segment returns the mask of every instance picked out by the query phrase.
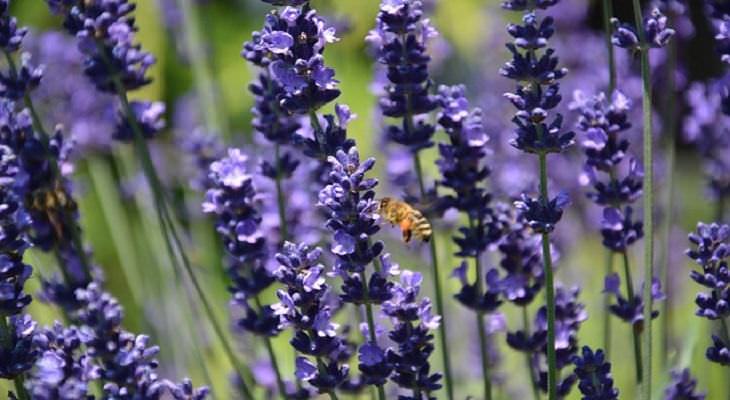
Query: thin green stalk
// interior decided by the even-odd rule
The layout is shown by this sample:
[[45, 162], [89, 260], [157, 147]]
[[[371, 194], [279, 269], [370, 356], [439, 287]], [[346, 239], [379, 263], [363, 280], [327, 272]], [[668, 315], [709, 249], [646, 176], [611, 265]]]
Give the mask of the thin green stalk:
[[[476, 320], [479, 338], [479, 343], [481, 356], [482, 370], [482, 376], [484, 396], [485, 400], [492, 400], [492, 394], [491, 379], [489, 373], [489, 355], [487, 345], [487, 336], [485, 330], [485, 314], [477, 311]], [[481, 296], [484, 289], [482, 273], [482, 269], [479, 252], [478, 251], [474, 258], [477, 296]], [[471, 229], [474, 229], [475, 225], [473, 217], [469, 217], [469, 224]]]
[[[640, 336], [641, 336], [641, 332], [634, 326], [632, 326], [632, 330], [634, 350], [635, 371], [637, 383], [641, 383], [643, 379], [642, 352]], [[623, 251], [622, 255], [624, 271], [626, 283], [627, 298], [629, 302], [634, 302], [635, 295], [632, 278], [629, 259], [627, 251]]]
[[[272, 345], [270, 337], [264, 335], [264, 339], [268, 354], [271, 362], [272, 368], [274, 370], [275, 374], [280, 397], [286, 399], [287, 397], [286, 387], [283, 380], [278, 363], [277, 358]], [[254, 299], [256, 305], [259, 311], [263, 310], [262, 304], [258, 296], [255, 296]]]
[[[603, 337], [604, 341], [603, 348], [607, 358], [610, 359], [611, 337], [611, 315], [609, 310], [610, 302], [610, 293], [604, 293], [603, 298]], [[607, 249], [605, 271], [606, 276], [612, 274], [613, 270], [613, 252]]]
[[[542, 247], [545, 277], [546, 293], [547, 323], [547, 351], [548, 373], [548, 396], [550, 400], [557, 400], [557, 374], [555, 340], [555, 303], [554, 284], [551, 249], [549, 233], [542, 233]], [[541, 201], [545, 202], [549, 201], [546, 154], [542, 153], [539, 156], [540, 180], [540, 193]]]
[[[369, 341], [373, 343], [373, 344], [377, 344], [376, 326], [374, 320], [374, 316], [373, 312], [372, 305], [369, 300], [369, 291], [368, 284], [367, 280], [363, 279], [366, 315], [369, 335]], [[386, 399], [383, 385], [377, 385], [377, 388], [379, 400], [384, 400]], [[376, 258], [373, 263], [373, 266], [376, 272], [380, 272], [381, 268], [380, 261]]]
[[[534, 400], [540, 400], [540, 394], [539, 390], [538, 383], [535, 376], [532, 365], [532, 354], [528, 353], [525, 353], [526, 363], [527, 372], [529, 376]], [[530, 332], [530, 324], [528, 314], [528, 310], [526, 305], [521, 307], [522, 311], [523, 326], [523, 330], [528, 337], [531, 333]]]
[[184, 22], [182, 26], [186, 55], [189, 61], [193, 75], [193, 79], [203, 112], [202, 114], [207, 130], [213, 132], [218, 133], [225, 137], [229, 136], [228, 128], [225, 117], [225, 112], [221, 101], [216, 100], [221, 97], [216, 96], [217, 88], [208, 63], [207, 52], [204, 45], [205, 41], [200, 26], [196, 8], [191, 0], [177, 0], [182, 13]]
[[640, 0], [633, 0], [634, 15], [641, 46], [640, 52], [641, 64], [641, 73], [643, 86], [642, 107], [643, 117], [644, 173], [644, 188], [643, 192], [644, 218], [644, 276], [645, 282], [643, 290], [644, 310], [644, 330], [643, 345], [644, 349], [643, 360], [643, 365], [645, 373], [645, 379], [642, 388], [642, 400], [650, 400], [652, 392], [652, 318], [653, 304], [651, 283], [653, 276], [654, 250], [654, 225], [653, 220], [654, 204], [653, 197], [654, 193], [653, 176], [653, 142], [651, 85], [650, 68], [648, 54], [649, 49], [644, 36], [643, 21]]
[[[453, 400], [453, 381], [451, 369], [450, 354], [448, 347], [448, 340], [446, 314], [444, 304], [442, 286], [439, 268], [437, 248], [437, 236], [432, 234], [429, 245], [431, 260], [437, 312], [442, 318], [439, 327], [439, 333], [441, 353], [444, 365], [444, 370], [445, 386], [447, 390], [447, 395], [449, 400]], [[417, 152], [414, 156], [414, 161], [421, 197], [425, 199], [426, 193], [423, 174], [420, 160], [420, 156]]]
[[[325, 367], [324, 362], [323, 362], [321, 357], [316, 357], [317, 365], [320, 372], [321, 373], [324, 371]], [[329, 391], [328, 394], [331, 400], [338, 400], [338, 397], [334, 388], [333, 390]]]
[[726, 203], [726, 199], [723, 195], [716, 201], [715, 210], [715, 222], [716, 220], [719, 224], [720, 223], [724, 222], [725, 212]]
[[185, 248], [177, 233], [176, 228], [170, 215], [159, 177], [152, 162], [150, 153], [138, 123], [128, 101], [126, 91], [119, 80], [118, 76], [114, 76], [114, 83], [126, 117], [133, 131], [135, 148], [138, 155], [141, 159], [144, 172], [151, 187], [160, 225], [164, 232], [166, 246], [172, 261], [177, 267], [178, 256], [182, 261], [183, 267], [188, 276], [210, 322], [223, 347], [225, 352], [241, 381], [241, 386], [244, 396], [249, 399], [253, 398], [244, 378], [245, 374], [243, 365], [238, 361], [233, 350], [226, 337], [223, 329], [217, 320], [212, 307], [195, 273], [185, 252]]
[[[5, 315], [0, 315], [0, 348], [9, 348], [12, 344], [12, 340], [13, 332], [11, 332], [11, 328]], [[20, 400], [29, 400], [30, 398], [24, 385], [24, 378], [23, 374], [18, 374], [13, 379], [16, 392]]]
[[[666, 131], [665, 147], [666, 161], [666, 171], [667, 181], [664, 200], [665, 216], [662, 227], [662, 246], [659, 264], [661, 281], [666, 297], [662, 305], [660, 316], [662, 322], [661, 353], [662, 368], [666, 368], [668, 364], [668, 355], [670, 350], [672, 317], [671, 311], [673, 298], [668, 278], [669, 274], [668, 268], [671, 257], [671, 247], [670, 243], [672, 226], [674, 221], [674, 185], [676, 154], [676, 148], [675, 144], [677, 111], [676, 106], [676, 90], [675, 73], [677, 62], [677, 49], [675, 40], [668, 43], [668, 59], [666, 73], [668, 91], [670, 95], [666, 97], [665, 121]], [[670, 26], [673, 18], [670, 14]]]
[[602, 4], [603, 22], [604, 26], [608, 60], [609, 72], [609, 96], [615, 90], [616, 86], [617, 77], [615, 63], [614, 50], [611, 37], [612, 33], [612, 28], [610, 20], [613, 16], [613, 9], [612, 0], [602, 0]]
[[289, 238], [286, 214], [286, 207], [282, 185], [282, 178], [280, 172], [281, 165], [280, 165], [280, 146], [277, 142], [275, 145], [275, 158], [277, 165], [277, 171], [275, 179], [275, 183], [277, 195], [277, 203], [280, 225], [281, 242], [286, 242]]

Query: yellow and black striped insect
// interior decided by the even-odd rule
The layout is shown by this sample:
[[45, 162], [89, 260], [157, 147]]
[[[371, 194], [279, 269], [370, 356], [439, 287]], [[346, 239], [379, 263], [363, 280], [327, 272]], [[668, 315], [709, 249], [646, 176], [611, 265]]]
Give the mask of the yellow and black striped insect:
[[428, 242], [432, 234], [432, 228], [430, 223], [426, 217], [421, 212], [406, 202], [391, 198], [385, 197], [380, 200], [378, 206], [378, 214], [392, 225], [398, 225], [402, 232], [403, 239], [407, 244], [411, 239], [414, 236], [424, 242]]

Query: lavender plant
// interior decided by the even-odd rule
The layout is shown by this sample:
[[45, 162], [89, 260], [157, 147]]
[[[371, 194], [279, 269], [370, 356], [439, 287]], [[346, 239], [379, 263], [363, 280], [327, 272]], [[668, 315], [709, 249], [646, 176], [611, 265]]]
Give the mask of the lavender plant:
[[[617, 19], [613, 19], [614, 29], [612, 40], [614, 45], [640, 54], [642, 83], [643, 138], [644, 152], [643, 157], [645, 178], [644, 211], [644, 226], [647, 238], [644, 242], [644, 260], [645, 284], [643, 290], [643, 297], [646, 304], [644, 308], [644, 322], [646, 331], [651, 332], [653, 307], [652, 306], [652, 286], [648, 282], [653, 279], [654, 261], [654, 202], [653, 198], [654, 184], [654, 177], [652, 112], [652, 104], [651, 81], [649, 59], [649, 49], [654, 48], [662, 48], [666, 45], [675, 32], [666, 25], [667, 19], [658, 9], [654, 9], [648, 17], [642, 19], [642, 10], [639, 0], [634, 0], [632, 4], [635, 20], [634, 26], [620, 25]], [[643, 338], [644, 353], [642, 360], [642, 367], [645, 374], [645, 381], [642, 385], [642, 398], [647, 399], [651, 398], [652, 374], [652, 334], [648, 332]]]
[[[504, 229], [504, 223], [497, 212], [490, 207], [491, 195], [485, 188], [490, 171], [481, 161], [486, 155], [485, 148], [488, 138], [481, 121], [481, 109], [470, 110], [463, 86], [447, 87], [443, 86], [439, 88], [442, 112], [439, 118], [439, 123], [449, 135], [449, 142], [439, 144], [439, 151], [441, 158], [437, 161], [443, 177], [439, 183], [443, 186], [452, 190], [453, 194], [442, 196], [439, 202], [442, 209], [455, 209], [467, 215], [469, 225], [459, 228], [460, 236], [453, 239], [460, 248], [456, 255], [465, 259], [453, 273], [461, 280], [462, 287], [456, 298], [462, 304], [476, 313], [482, 364], [484, 395], [486, 399], [492, 399], [491, 378], [489, 374], [489, 362], [485, 324], [485, 314], [494, 312], [501, 303], [498, 297], [498, 288], [490, 286], [490, 279], [497, 271], [491, 270], [485, 274], [482, 269], [482, 257], [488, 248], [500, 239]], [[466, 272], [468, 258], [473, 258], [475, 267], [475, 283], [468, 283]]]
[[[434, 146], [432, 139], [436, 127], [428, 121], [429, 114], [438, 108], [438, 97], [428, 92], [431, 86], [428, 68], [430, 58], [426, 50], [428, 40], [438, 34], [427, 19], [423, 15], [423, 3], [418, 0], [381, 1], [374, 31], [370, 31], [367, 40], [374, 47], [377, 60], [387, 71], [386, 75], [388, 82], [385, 86], [385, 92], [378, 102], [383, 116], [398, 120], [398, 124], [388, 125], [385, 129], [385, 135], [389, 141], [407, 148], [412, 154], [415, 173], [418, 183], [420, 199], [421, 203], [427, 203], [436, 195], [436, 189], [427, 188], [420, 155], [421, 150]], [[443, 360], [447, 395], [450, 400], [454, 399], [450, 356], [449, 358], [447, 325], [437, 251], [437, 237], [432, 237], [429, 243], [437, 312], [445, 319], [440, 326], [441, 353]]]
[[505, 1], [502, 7], [515, 11], [525, 11], [521, 25], [509, 24], [507, 32], [516, 39], [506, 46], [514, 57], [499, 71], [502, 75], [517, 82], [516, 91], [505, 95], [518, 110], [512, 121], [516, 126], [516, 136], [511, 143], [518, 150], [538, 156], [540, 180], [539, 196], [534, 198], [522, 193], [522, 199], [515, 204], [522, 217], [535, 233], [542, 235], [542, 250], [544, 261], [546, 293], [547, 353], [547, 387], [550, 400], [556, 399], [558, 395], [555, 313], [556, 309], [553, 278], [553, 268], [550, 244], [550, 235], [561, 218], [568, 200], [564, 193], [549, 199], [548, 185], [547, 154], [561, 153], [573, 143], [573, 132], [562, 132], [562, 115], [556, 114], [552, 121], [548, 123], [548, 111], [556, 107], [561, 99], [558, 80], [566, 75], [566, 70], [558, 67], [558, 59], [551, 48], [546, 48], [548, 39], [554, 34], [552, 17], [545, 17], [541, 22], [535, 13], [536, 8], [546, 9], [555, 4], [555, 1], [539, 1], [535, 4], [519, 1]]

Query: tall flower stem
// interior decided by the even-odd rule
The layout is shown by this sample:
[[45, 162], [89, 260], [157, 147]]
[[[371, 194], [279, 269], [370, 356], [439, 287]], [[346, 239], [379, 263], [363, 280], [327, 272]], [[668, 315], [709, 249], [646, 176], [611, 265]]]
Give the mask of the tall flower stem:
[[653, 145], [651, 79], [648, 53], [649, 49], [645, 39], [641, 6], [639, 0], [633, 0], [635, 22], [641, 45], [640, 53], [643, 90], [642, 102], [643, 122], [644, 168], [644, 228], [645, 232], [644, 243], [644, 261], [645, 283], [643, 288], [644, 308], [644, 328], [645, 334], [643, 340], [644, 353], [643, 358], [643, 365], [645, 373], [645, 378], [642, 388], [642, 400], [651, 400], [652, 386], [652, 316], [653, 304], [651, 283], [653, 276], [654, 248], [654, 233], [653, 214], [654, 208], [653, 195]]
[[[436, 303], [437, 311], [442, 319], [439, 328], [439, 333], [441, 352], [444, 365], [445, 383], [449, 400], [453, 400], [453, 393], [450, 354], [448, 348], [447, 323], [444, 308], [442, 285], [440, 275], [437, 250], [436, 235], [433, 235], [429, 241], [430, 247], [430, 254], [432, 262], [432, 268]], [[414, 161], [419, 187], [421, 197], [426, 197], [426, 192], [422, 168], [419, 154], [417, 152], [414, 156]], [[408, 116], [406, 120], [411, 122], [405, 124], [412, 127], [412, 116]]]
[[[5, 347], [9, 348], [12, 344], [12, 340], [13, 332], [11, 331], [11, 327], [8, 323], [8, 318], [4, 315], [0, 314], [0, 348]], [[15, 390], [19, 400], [30, 400], [29, 394], [25, 388], [23, 374], [19, 374], [15, 376], [14, 381]]]
[[282, 243], [289, 239], [288, 229], [286, 215], [286, 207], [282, 185], [282, 179], [280, 171], [281, 165], [277, 165], [280, 163], [280, 146], [277, 142], [275, 145], [275, 159], [277, 164], [276, 169], [277, 171], [275, 179], [276, 192], [277, 196], [277, 205], [279, 217], [279, 224], [281, 240]]
[[[287, 398], [286, 386], [285, 386], [274, 349], [272, 345], [271, 338], [267, 336], [263, 337], [265, 344], [268, 353], [272, 368], [274, 371], [276, 378], [277, 387], [279, 391], [279, 397], [283, 399]], [[263, 307], [258, 296], [255, 296], [254, 299], [256, 305], [260, 312], [263, 308]]]
[[[602, 10], [608, 61], [609, 79], [608, 87], [609, 97], [614, 92], [617, 82], [617, 76], [615, 62], [614, 50], [611, 37], [612, 31], [611, 19], [613, 16], [613, 7], [612, 0], [602, 0]], [[603, 298], [604, 302], [603, 325], [603, 333], [604, 343], [603, 348], [608, 359], [610, 359], [611, 329], [611, 315], [609, 311], [610, 297], [610, 293], [605, 293]], [[607, 249], [605, 270], [607, 275], [611, 274], [613, 269], [613, 252]]]
[[[491, 379], [489, 375], [489, 357], [487, 345], [487, 337], [485, 329], [485, 314], [482, 312], [477, 312], [477, 316], [476, 320], [479, 338], [479, 343], [481, 355], [483, 388], [485, 400], [492, 400], [492, 394]], [[474, 257], [476, 277], [476, 284], [477, 296], [481, 296], [484, 289], [482, 281], [483, 277], [479, 251]], [[475, 228], [474, 218], [470, 217], [469, 220], [469, 224], [471, 229]]]
[[616, 87], [617, 76], [615, 64], [614, 50], [611, 37], [612, 32], [612, 28], [610, 20], [613, 16], [613, 9], [612, 0], [602, 0], [602, 9], [606, 43], [608, 60], [609, 74], [609, 84], [608, 88], [609, 94], [613, 93]]
[[216, 89], [215, 81], [210, 71], [210, 66], [207, 62], [206, 52], [203, 35], [201, 31], [198, 17], [195, 6], [191, 0], [177, 0], [183, 16], [184, 43], [186, 50], [186, 55], [190, 63], [197, 94], [200, 101], [206, 128], [210, 131], [220, 134], [225, 137], [229, 136], [228, 128], [220, 102], [216, 100]]
[[[610, 302], [610, 293], [604, 293], [603, 298], [603, 341], [604, 339], [603, 348], [607, 358], [610, 359], [610, 353], [612, 332], [611, 325], [611, 314], [609, 310]], [[614, 254], [612, 250], [607, 250], [606, 255], [606, 266], [605, 275], [607, 276], [613, 273], [613, 268]]]
[[[534, 400], [540, 400], [540, 394], [539, 390], [538, 383], [535, 376], [532, 365], [531, 353], [525, 353], [526, 368], [529, 376]], [[523, 329], [526, 336], [530, 336], [530, 323], [529, 321], [527, 305], [521, 307], [522, 311]]]
[[670, 243], [674, 212], [674, 185], [676, 154], [676, 147], [675, 143], [676, 133], [676, 90], [675, 73], [677, 62], [677, 45], [675, 41], [671, 41], [668, 45], [668, 60], [666, 70], [667, 87], [670, 95], [666, 97], [665, 110], [665, 121], [666, 131], [665, 146], [666, 168], [666, 180], [665, 197], [663, 203], [665, 208], [664, 213], [665, 217], [663, 222], [661, 239], [662, 243], [659, 266], [662, 286], [665, 292], [666, 297], [662, 305], [661, 319], [662, 317], [661, 354], [662, 368], [666, 368], [668, 364], [668, 356], [671, 339], [671, 308], [673, 297], [670, 292], [671, 288], [668, 279], [669, 260], [671, 259], [671, 247]]
[[[641, 344], [640, 333], [635, 326], [632, 325], [633, 344], [634, 348], [635, 371], [637, 383], [641, 383], [643, 380], [642, 355], [642, 348]], [[633, 302], [635, 298], [635, 295], [628, 254], [627, 251], [623, 251], [622, 255], [628, 301]]]
[[[557, 400], [557, 371], [555, 341], [555, 303], [554, 284], [551, 249], [549, 233], [542, 233], [542, 248], [545, 278], [546, 292], [547, 326], [547, 350], [548, 372], [548, 394], [549, 400]], [[545, 204], [549, 201], [547, 170], [547, 155], [542, 152], [539, 156], [540, 182], [540, 195], [541, 199]], [[541, 129], [537, 129], [542, 136]]]
[[128, 101], [126, 91], [120, 82], [119, 77], [115, 75], [114, 82], [125, 115], [134, 133], [134, 143], [137, 155], [141, 158], [142, 167], [151, 187], [159, 222], [164, 234], [167, 250], [170, 254], [172, 262], [177, 265], [176, 259], [181, 259], [184, 269], [190, 280], [196, 293], [200, 300], [216, 335], [219, 339], [229, 360], [240, 379], [244, 397], [248, 399], [254, 399], [245, 381], [245, 368], [237, 359], [232, 347], [226, 337], [223, 329], [215, 316], [214, 310], [203, 289], [190, 263], [169, 211], [163, 191], [161, 182], [153, 164], [150, 153], [139, 125]]

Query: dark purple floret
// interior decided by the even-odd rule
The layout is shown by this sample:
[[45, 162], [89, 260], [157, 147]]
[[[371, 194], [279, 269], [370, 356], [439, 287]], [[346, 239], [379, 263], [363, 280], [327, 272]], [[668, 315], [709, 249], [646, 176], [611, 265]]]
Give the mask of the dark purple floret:
[[712, 346], [708, 347], [706, 351], [706, 357], [711, 361], [719, 364], [725, 366], [730, 366], [730, 346], [723, 339], [716, 335], [712, 335], [712, 339], [713, 343]]
[[520, 214], [519, 217], [526, 222], [529, 227], [536, 233], [548, 233], [552, 232], [562, 216], [564, 208], [568, 205], [570, 201], [566, 193], [562, 193], [550, 200], [532, 198], [523, 193], [520, 200], [515, 202], [515, 206]]
[[[133, 101], [129, 103], [136, 120], [136, 122], [144, 138], [149, 139], [155, 137], [165, 126], [164, 113], [165, 115], [165, 108], [164, 103], [159, 102], [141, 101]], [[128, 142], [133, 141], [135, 133], [123, 110], [120, 110], [119, 121], [113, 137], [117, 140]]]
[[43, 68], [33, 65], [29, 54], [25, 52], [22, 56], [21, 65], [15, 69], [11, 69], [7, 72], [0, 72], [0, 96], [15, 101], [23, 99], [23, 97], [38, 87], [43, 76]]
[[364, 343], [358, 351], [358, 358], [359, 362], [358, 367], [363, 376], [364, 383], [370, 385], [384, 385], [388, 379], [393, 369], [393, 365], [388, 359], [386, 352], [379, 346], [375, 343]]
[[396, 0], [381, 2], [375, 29], [370, 32], [367, 39], [375, 49], [378, 62], [386, 68], [388, 83], [385, 89], [385, 94], [380, 100], [380, 107], [385, 116], [402, 119], [401, 125], [389, 125], [386, 129], [386, 135], [389, 140], [407, 147], [414, 152], [433, 146], [432, 137], [435, 131], [435, 127], [420, 117], [433, 111], [438, 107], [438, 99], [429, 93], [431, 86], [428, 69], [430, 59], [426, 50], [427, 41], [438, 34], [428, 23], [428, 19], [423, 18], [423, 6], [420, 1]]
[[[634, 293], [633, 299], [629, 299], [620, 293], [620, 279], [618, 274], [614, 273], [605, 277], [604, 286], [604, 292], [612, 294], [616, 297], [616, 303], [610, 305], [610, 312], [628, 324], [636, 325], [638, 329], [642, 329], [644, 318], [643, 314], [644, 306], [644, 302], [640, 293]], [[652, 281], [652, 296], [653, 300], [660, 300], [664, 299], [664, 295], [661, 290], [660, 282], [655, 277]], [[652, 310], [652, 319], [657, 318], [660, 311]]]
[[10, 53], [16, 52], [20, 49], [21, 43], [28, 30], [27, 28], [19, 28], [17, 25], [17, 18], [9, 16], [9, 0], [0, 0], [0, 47], [4, 51]]
[[282, 145], [292, 144], [296, 132], [301, 126], [297, 121], [285, 113], [280, 107], [279, 102], [279, 98], [282, 94], [284, 89], [278, 81], [273, 79], [267, 74], [261, 73], [257, 82], [252, 83], [248, 86], [250, 91], [254, 96], [254, 105], [252, 109], [253, 118], [252, 123], [253, 127], [265, 137], [268, 141]]
[[580, 355], [573, 356], [573, 362], [575, 365], [575, 373], [579, 380], [578, 387], [582, 395], [582, 400], [617, 400], [619, 392], [613, 385], [614, 384], [610, 370], [612, 365], [605, 358], [603, 350], [599, 349], [594, 352], [590, 347], [584, 346]]
[[672, 371], [672, 380], [666, 388], [664, 392], [664, 400], [704, 400], [706, 396], [702, 393], [696, 393], [697, 381], [691, 375], [689, 369], [685, 369], [681, 371]]
[[192, 132], [186, 131], [179, 135], [178, 142], [185, 154], [187, 162], [184, 164], [190, 168], [186, 175], [189, 177], [189, 184], [196, 191], [203, 192], [212, 186], [214, 182], [209, 178], [209, 169], [211, 164], [225, 155], [225, 149], [221, 139], [220, 135], [207, 132], [199, 128], [193, 128]]
[[622, 212], [615, 208], [609, 207], [604, 209], [602, 222], [601, 233], [603, 237], [603, 245], [608, 248], [616, 252], [623, 252], [627, 250], [630, 245], [643, 237], [643, 222], [632, 220], [633, 210], [629, 205]]
[[[7, 319], [7, 323], [10, 336], [7, 340], [6, 344], [0, 345], [0, 378], [11, 380], [30, 370], [38, 357], [39, 353], [34, 343], [34, 338], [36, 331], [36, 322], [32, 320], [30, 316], [25, 314], [17, 314]], [[5, 316], [0, 315], [0, 318], [5, 318]]]
[[265, 266], [268, 253], [267, 241], [260, 228], [261, 216], [256, 204], [258, 196], [253, 184], [253, 176], [249, 174], [248, 158], [238, 149], [229, 149], [227, 156], [211, 164], [209, 178], [213, 184], [207, 192], [203, 207], [204, 212], [213, 214], [217, 217], [216, 229], [221, 236], [228, 258], [228, 273], [232, 281], [233, 302], [245, 309], [246, 315], [237, 325], [246, 329], [253, 329], [254, 334], [273, 335], [279, 332], [276, 328], [278, 317], [267, 307], [256, 311], [249, 302], [273, 283], [274, 279]]
[[477, 287], [478, 283], [470, 283], [467, 278], [467, 273], [468, 265], [467, 261], [463, 261], [452, 273], [452, 276], [457, 277], [461, 284], [461, 290], [453, 296], [464, 306], [476, 312], [483, 313], [489, 313], [496, 310], [502, 302], [499, 296], [498, 283], [498, 273], [496, 269], [491, 269], [486, 273], [485, 277], [477, 277], [477, 279], [484, 279], [486, 290], [481, 294]]
[[[660, 48], [666, 46], [670, 39], [676, 32], [672, 29], [667, 27], [667, 17], [663, 15], [658, 8], [654, 8], [650, 15], [644, 17], [643, 26], [645, 43], [651, 48]], [[616, 46], [637, 51], [644, 45], [640, 42], [639, 37], [634, 26], [630, 24], [621, 24], [618, 19], [612, 17], [611, 21], [614, 32], [612, 36], [612, 43]]]

